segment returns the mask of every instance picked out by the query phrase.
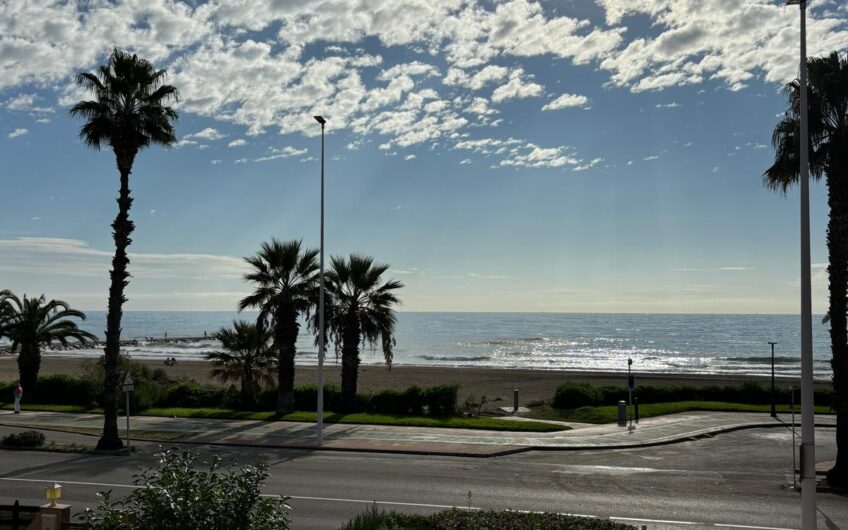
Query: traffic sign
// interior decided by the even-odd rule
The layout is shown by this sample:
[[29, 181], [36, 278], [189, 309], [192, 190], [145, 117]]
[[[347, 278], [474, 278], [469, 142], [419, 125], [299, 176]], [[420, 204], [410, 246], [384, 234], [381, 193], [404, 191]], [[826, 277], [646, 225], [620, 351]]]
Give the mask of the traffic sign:
[[134, 382], [130, 374], [131, 373], [127, 373], [122, 384], [122, 390], [125, 392], [130, 392], [134, 390]]
[[628, 386], [631, 391], [635, 390], [636, 386], [635, 376], [633, 375], [629, 375], [628, 378]]

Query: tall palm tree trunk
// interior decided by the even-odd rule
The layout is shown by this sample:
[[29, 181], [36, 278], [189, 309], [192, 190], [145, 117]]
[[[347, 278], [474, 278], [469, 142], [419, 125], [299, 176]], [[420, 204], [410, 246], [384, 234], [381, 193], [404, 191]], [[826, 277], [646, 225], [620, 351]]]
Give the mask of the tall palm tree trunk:
[[359, 345], [361, 338], [361, 329], [358, 315], [354, 310], [345, 318], [342, 340], [342, 366], [341, 375], [342, 397], [342, 405], [346, 412], [351, 412], [356, 410], [357, 406], [357, 397], [358, 369], [360, 361], [359, 356]]
[[38, 345], [32, 344], [22, 344], [18, 358], [18, 364], [20, 379], [20, 384], [26, 393], [34, 396], [41, 359]]
[[120, 342], [122, 307], [126, 299], [124, 292], [129, 276], [127, 269], [129, 262], [126, 249], [130, 245], [134, 224], [129, 218], [129, 213], [132, 203], [129, 186], [129, 178], [136, 153], [136, 150], [120, 150], [116, 147], [115, 151], [120, 178], [120, 191], [118, 200], [118, 214], [112, 224], [115, 249], [110, 276], [111, 281], [109, 292], [105, 352], [104, 359], [105, 377], [103, 390], [104, 424], [103, 434], [97, 445], [97, 449], [108, 450], [120, 449], [124, 446], [118, 433], [117, 419], [118, 409], [117, 399], [118, 395], [118, 365], [120, 350]]
[[277, 324], [275, 328], [275, 340], [278, 350], [278, 380], [277, 415], [287, 414], [294, 411], [294, 383], [296, 342], [299, 330], [299, 326], [297, 322], [297, 316], [295, 312], [286, 311], [277, 315]]
[[[831, 363], [833, 374], [834, 406], [837, 418], [836, 438], [837, 444], [837, 456], [835, 465], [828, 473], [828, 480], [831, 484], [848, 485], [848, 323], [845, 318], [848, 307], [848, 150], [842, 149], [831, 153], [831, 170], [828, 174], [827, 178], [830, 215], [827, 234], [827, 243], [829, 254], [829, 312], [831, 328], [830, 332], [832, 351]], [[834, 143], [839, 146], [848, 145], [848, 138], [840, 138]]]
[[252, 368], [248, 363], [244, 364], [241, 387], [241, 396], [242, 406], [249, 408], [256, 406], [256, 384], [254, 374]]

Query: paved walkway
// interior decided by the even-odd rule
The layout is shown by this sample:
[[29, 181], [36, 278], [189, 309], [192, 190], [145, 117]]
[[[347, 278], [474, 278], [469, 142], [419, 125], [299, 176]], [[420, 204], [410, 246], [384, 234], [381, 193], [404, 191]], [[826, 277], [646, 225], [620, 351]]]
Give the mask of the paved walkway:
[[[572, 430], [549, 433], [525, 433], [459, 429], [338, 424], [326, 424], [324, 449], [357, 451], [452, 455], [487, 457], [531, 450], [585, 450], [641, 447], [674, 443], [746, 428], [789, 428], [789, 416], [774, 419], [764, 413], [690, 412], [645, 419], [631, 432], [614, 424], [595, 425], [575, 424]], [[314, 423], [194, 419], [138, 416], [132, 418], [133, 438], [144, 439], [144, 431], [180, 433], [179, 442], [316, 449]], [[101, 429], [103, 420], [101, 415], [40, 412], [30, 412], [19, 415], [3, 412], [0, 416], [0, 425], [41, 429]], [[818, 416], [815, 423], [820, 426], [835, 426], [835, 416]], [[118, 427], [124, 427], [122, 418]]]

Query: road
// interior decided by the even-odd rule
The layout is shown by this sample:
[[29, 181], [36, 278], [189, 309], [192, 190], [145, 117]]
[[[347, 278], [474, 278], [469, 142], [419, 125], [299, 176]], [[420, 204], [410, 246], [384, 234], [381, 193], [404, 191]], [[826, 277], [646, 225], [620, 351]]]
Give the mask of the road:
[[[244, 463], [262, 458], [271, 466], [265, 493], [290, 495], [295, 529], [334, 529], [376, 500], [382, 508], [428, 513], [449, 505], [563, 512], [614, 518], [653, 529], [682, 528], [798, 528], [800, 496], [783, 485], [791, 479], [791, 436], [788, 430], [774, 428], [740, 431], [711, 438], [645, 449], [569, 452], [533, 452], [496, 458], [480, 459], [201, 446], [196, 448], [206, 456], [215, 453]], [[156, 444], [143, 444], [132, 458], [38, 452], [0, 452], [0, 504], [18, 499], [26, 503], [41, 503], [45, 484], [56, 481], [64, 485], [64, 498], [77, 509], [95, 504], [97, 490], [113, 489], [117, 496], [128, 492], [136, 467], [153, 463]], [[848, 499], [834, 494], [819, 494], [819, 527], [826, 529], [848, 529]], [[817, 433], [817, 460], [834, 459], [834, 429], [820, 429]], [[65, 440], [91, 443], [91, 439], [74, 435], [55, 435]]]

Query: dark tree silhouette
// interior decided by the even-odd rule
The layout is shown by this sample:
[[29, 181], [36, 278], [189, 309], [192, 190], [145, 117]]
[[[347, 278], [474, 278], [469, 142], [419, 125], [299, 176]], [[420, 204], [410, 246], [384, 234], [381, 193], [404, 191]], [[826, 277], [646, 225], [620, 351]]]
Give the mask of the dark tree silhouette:
[[256, 307], [261, 311], [256, 323], [260, 328], [269, 327], [273, 330], [274, 346], [278, 356], [277, 377], [278, 389], [277, 414], [285, 414], [291, 412], [294, 406], [293, 396], [296, 344], [300, 326], [298, 317], [308, 316], [315, 303], [315, 295], [318, 265], [315, 259], [319, 251], [312, 249], [302, 249], [302, 241], [282, 242], [276, 239], [262, 244], [260, 251], [254, 256], [244, 258], [253, 270], [244, 276], [255, 288], [254, 292], [239, 302], [239, 310]]
[[258, 388], [261, 384], [273, 384], [274, 357], [269, 345], [272, 340], [272, 334], [269, 330], [261, 329], [254, 323], [242, 321], [233, 321], [232, 327], [224, 327], [213, 334], [212, 338], [220, 342], [225, 351], [211, 352], [207, 356], [213, 366], [212, 375], [225, 383], [231, 380], [241, 381], [241, 404], [246, 407], [256, 406]]
[[115, 156], [120, 178], [117, 216], [112, 224], [115, 249], [112, 265], [108, 304], [105, 355], [104, 408], [104, 423], [103, 434], [97, 445], [98, 449], [122, 449], [123, 444], [118, 435], [117, 413], [118, 362], [123, 304], [126, 300], [124, 292], [129, 280], [127, 248], [130, 244], [134, 225], [128, 216], [133, 201], [130, 195], [129, 180], [135, 158], [140, 150], [153, 144], [171, 147], [176, 141], [173, 126], [178, 114], [167, 104], [178, 99], [178, 90], [174, 87], [163, 83], [167, 71], [155, 69], [148, 61], [115, 48], [107, 64], [101, 66], [93, 73], [79, 73], [77, 82], [93, 94], [94, 99], [77, 103], [70, 111], [71, 115], [87, 120], [80, 129], [79, 135], [86, 145], [97, 150], [103, 147], [111, 148]]
[[[848, 307], [848, 57], [835, 52], [826, 57], [813, 58], [808, 61], [809, 156], [811, 177], [817, 179], [825, 177], [828, 195], [829, 217], [827, 232], [829, 295], [828, 319], [830, 324], [834, 397], [834, 406], [837, 418], [837, 457], [835, 465], [828, 473], [828, 480], [833, 484], [848, 485], [848, 328], [846, 324], [846, 311]], [[763, 174], [765, 186], [783, 192], [799, 181], [800, 167], [800, 83], [796, 80], [788, 85], [789, 107], [784, 117], [775, 128], [772, 140], [775, 150], [774, 164]]]
[[43, 295], [37, 298], [28, 298], [25, 294], [21, 300], [9, 290], [0, 291], [0, 337], [6, 336], [12, 343], [12, 351], [19, 354], [18, 361], [20, 384], [28, 394], [36, 395], [37, 387], [37, 380], [41, 362], [41, 347], [49, 347], [55, 343], [67, 346], [71, 340], [84, 344], [97, 340], [95, 336], [78, 328], [77, 324], [69, 319], [76, 318], [85, 320], [85, 313], [72, 309], [66, 302], [54, 300], [47, 301]]
[[[391, 366], [395, 342], [394, 331], [396, 320], [394, 307], [400, 303], [394, 291], [403, 287], [403, 283], [393, 280], [382, 282], [382, 275], [389, 269], [388, 265], [375, 264], [372, 257], [351, 254], [349, 259], [333, 256], [330, 270], [326, 274], [328, 296], [324, 302], [327, 313], [326, 324], [329, 329], [337, 354], [341, 353], [342, 367], [341, 373], [343, 405], [349, 412], [356, 407], [360, 343], [365, 342], [375, 347], [380, 344], [387, 365]], [[317, 330], [317, 319], [313, 317], [312, 326]]]

